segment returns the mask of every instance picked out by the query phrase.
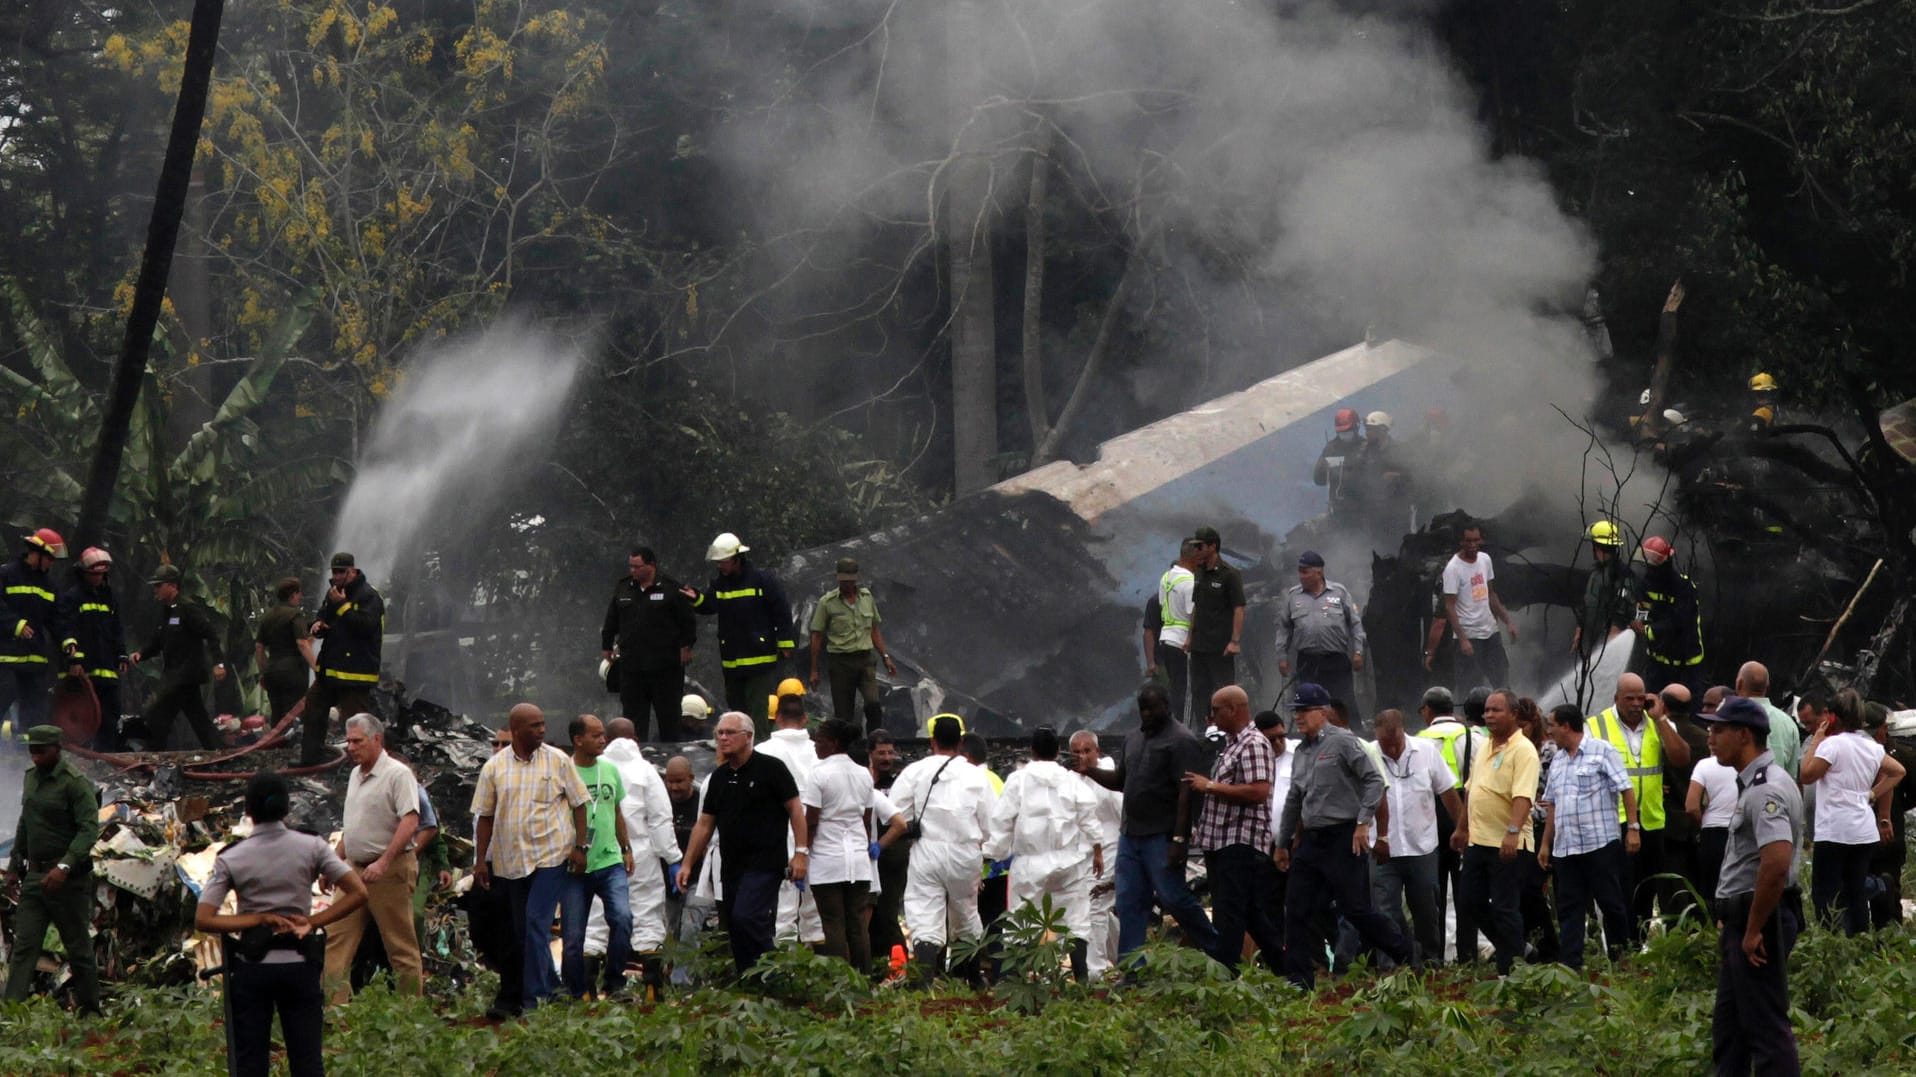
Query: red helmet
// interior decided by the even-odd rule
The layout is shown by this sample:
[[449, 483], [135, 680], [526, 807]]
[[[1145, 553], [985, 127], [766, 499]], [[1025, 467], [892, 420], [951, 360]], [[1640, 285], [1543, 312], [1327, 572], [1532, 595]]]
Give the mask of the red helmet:
[[31, 548], [55, 558], [66, 558], [67, 552], [63, 538], [56, 532], [48, 528], [40, 528], [30, 535], [24, 536], [25, 543]]
[[1338, 432], [1348, 432], [1354, 430], [1358, 424], [1358, 414], [1354, 408], [1343, 408], [1336, 412], [1334, 418], [1334, 429]]
[[1641, 547], [1649, 561], [1653, 564], [1662, 564], [1670, 558], [1674, 551], [1670, 541], [1660, 536], [1651, 536], [1643, 541]]
[[242, 731], [251, 732], [263, 731], [266, 727], [266, 722], [263, 716], [255, 714], [244, 717], [240, 723]]

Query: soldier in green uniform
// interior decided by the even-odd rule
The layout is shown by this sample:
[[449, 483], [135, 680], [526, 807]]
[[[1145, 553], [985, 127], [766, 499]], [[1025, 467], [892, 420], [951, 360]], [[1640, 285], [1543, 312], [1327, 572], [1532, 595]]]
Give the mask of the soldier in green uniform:
[[68, 955], [81, 1013], [99, 1013], [98, 975], [93, 943], [88, 932], [94, 895], [89, 852], [99, 835], [99, 802], [94, 785], [62, 756], [60, 729], [42, 724], [28, 731], [27, 742], [33, 766], [25, 776], [22, 808], [4, 884], [9, 891], [20, 885], [6, 995], [10, 1002], [27, 998], [49, 923], [57, 927]]

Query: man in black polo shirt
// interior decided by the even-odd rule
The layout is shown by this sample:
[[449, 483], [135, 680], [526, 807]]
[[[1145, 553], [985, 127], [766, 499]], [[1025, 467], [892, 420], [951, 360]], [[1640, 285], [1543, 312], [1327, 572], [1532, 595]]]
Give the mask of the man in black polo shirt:
[[[703, 804], [678, 875], [679, 890], [689, 891], [716, 827], [721, 844], [719, 917], [721, 930], [727, 932], [737, 972], [743, 974], [772, 948], [779, 887], [788, 869], [793, 882], [804, 882], [809, 855], [805, 817], [796, 782], [783, 761], [754, 751], [752, 718], [733, 710], [721, 716], [714, 731], [720, 763], [707, 782]], [[787, 863], [785, 829], [790, 824], [794, 850]]]
[[1235, 660], [1240, 651], [1246, 603], [1241, 573], [1220, 558], [1221, 537], [1213, 527], [1198, 528], [1194, 537], [1200, 548], [1193, 589], [1192, 625], [1187, 646], [1192, 725], [1201, 729], [1208, 714], [1208, 702], [1217, 689], [1236, 683]]

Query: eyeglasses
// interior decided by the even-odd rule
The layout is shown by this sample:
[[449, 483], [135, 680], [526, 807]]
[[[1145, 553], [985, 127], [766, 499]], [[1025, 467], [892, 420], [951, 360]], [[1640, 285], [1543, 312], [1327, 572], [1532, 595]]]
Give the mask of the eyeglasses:
[[749, 731], [741, 729], [719, 729], [714, 731], [714, 736], [743, 735]]

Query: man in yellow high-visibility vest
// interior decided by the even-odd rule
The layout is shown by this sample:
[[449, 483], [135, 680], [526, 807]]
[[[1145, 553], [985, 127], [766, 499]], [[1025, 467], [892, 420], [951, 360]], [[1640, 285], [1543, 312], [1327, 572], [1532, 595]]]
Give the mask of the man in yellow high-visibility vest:
[[[1609, 743], [1621, 756], [1639, 808], [1642, 841], [1636, 854], [1626, 854], [1625, 884], [1639, 938], [1650, 915], [1658, 888], [1646, 882], [1665, 871], [1664, 838], [1666, 815], [1663, 768], [1666, 762], [1680, 768], [1690, 764], [1690, 747], [1667, 718], [1650, 716], [1646, 710], [1647, 694], [1641, 677], [1627, 673], [1619, 677], [1612, 706], [1587, 721], [1585, 731]], [[1619, 827], [1627, 825], [1619, 809]]]

